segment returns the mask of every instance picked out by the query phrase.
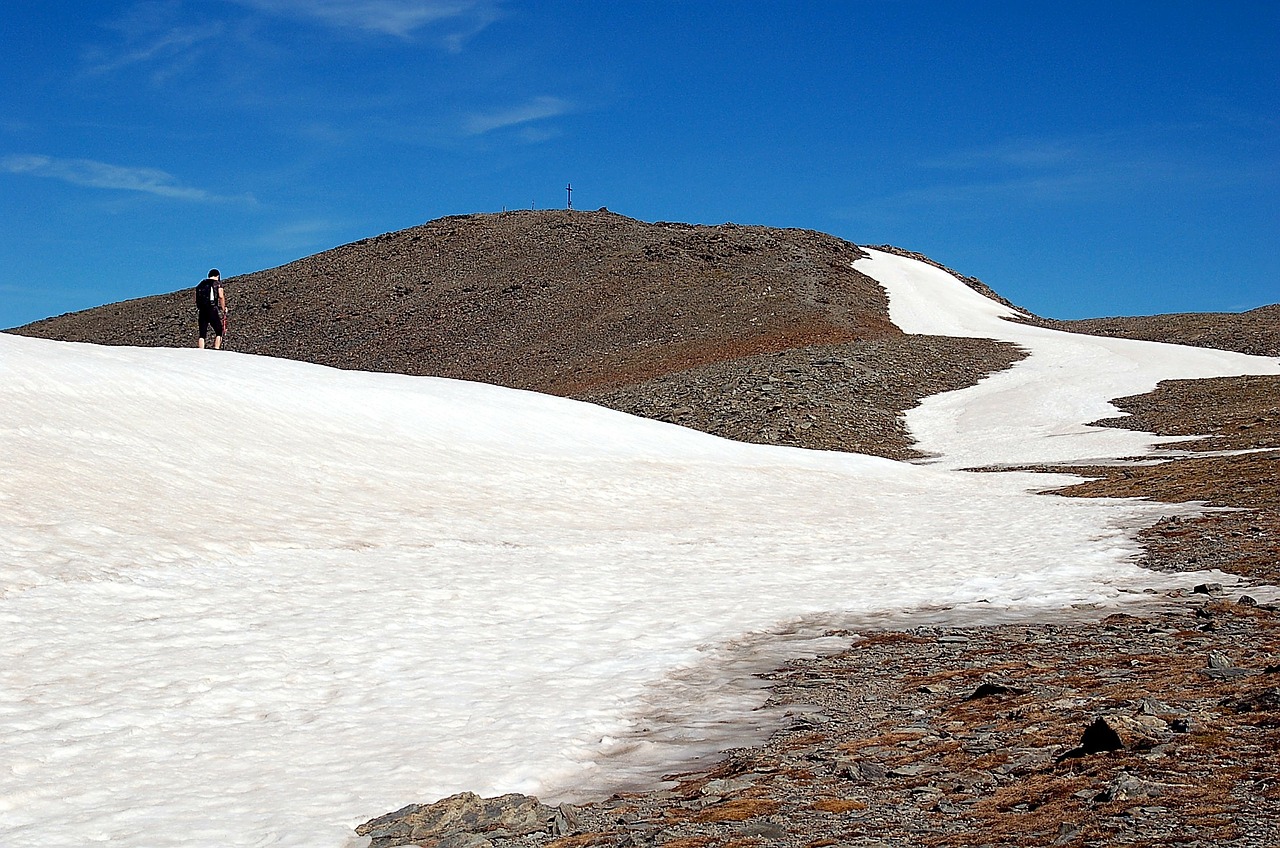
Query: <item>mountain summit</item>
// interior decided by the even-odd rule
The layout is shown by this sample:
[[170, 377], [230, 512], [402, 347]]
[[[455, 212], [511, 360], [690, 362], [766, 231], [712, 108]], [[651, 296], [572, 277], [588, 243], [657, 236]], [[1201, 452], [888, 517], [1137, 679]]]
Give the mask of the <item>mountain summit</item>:
[[[880, 285], [851, 266], [867, 254], [849, 242], [814, 231], [753, 226], [646, 223], [603, 210], [590, 212], [564, 210], [451, 216], [339, 247], [275, 268], [227, 280], [230, 313], [228, 348], [344, 368], [463, 379], [573, 397], [742, 440], [903, 456], [911, 454], [898, 414], [926, 395], [961, 387], [1019, 357], [1011, 346], [983, 340], [906, 335], [889, 320], [886, 295]], [[20, 334], [64, 340], [144, 346], [188, 346], [194, 333], [190, 289], [49, 318], [17, 330]]]

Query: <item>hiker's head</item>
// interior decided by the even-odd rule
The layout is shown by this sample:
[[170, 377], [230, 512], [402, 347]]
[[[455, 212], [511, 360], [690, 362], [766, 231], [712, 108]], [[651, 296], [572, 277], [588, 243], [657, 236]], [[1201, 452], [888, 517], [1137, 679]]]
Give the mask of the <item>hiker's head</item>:
[[219, 270], [215, 268], [210, 270], [207, 276], [211, 279], [220, 279], [220, 274]]

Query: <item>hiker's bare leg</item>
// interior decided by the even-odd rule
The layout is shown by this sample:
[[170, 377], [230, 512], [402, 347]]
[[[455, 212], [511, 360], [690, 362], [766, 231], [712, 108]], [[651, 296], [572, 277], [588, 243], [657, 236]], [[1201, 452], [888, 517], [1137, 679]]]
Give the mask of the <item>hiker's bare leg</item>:
[[203, 336], [198, 336], [196, 345], [199, 349], [203, 349], [205, 346], [205, 340]]
[[215, 336], [214, 349], [221, 349], [223, 336], [219, 335]]

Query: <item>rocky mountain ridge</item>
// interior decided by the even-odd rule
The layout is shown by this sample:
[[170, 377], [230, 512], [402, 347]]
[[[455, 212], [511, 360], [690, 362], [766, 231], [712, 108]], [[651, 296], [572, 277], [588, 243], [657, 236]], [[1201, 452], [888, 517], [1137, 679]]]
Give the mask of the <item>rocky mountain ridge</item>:
[[[865, 253], [852, 243], [814, 231], [722, 224], [643, 223], [614, 213], [550, 210], [452, 216], [342, 246], [281, 266], [226, 280], [230, 311], [229, 349], [303, 360], [336, 367], [467, 379], [573, 397], [739, 440], [870, 453], [895, 458], [916, 456], [900, 415], [930, 394], [962, 387], [1022, 356], [1013, 346], [987, 340], [904, 335], [889, 319], [886, 296], [877, 283], [849, 266]], [[63, 340], [148, 346], [189, 346], [194, 332], [189, 288], [34, 322], [13, 332]], [[1231, 317], [1163, 316], [1078, 322], [1034, 321], [1066, 329], [1190, 343], [1213, 342], [1230, 349], [1256, 353], [1280, 347], [1280, 306]], [[952, 271], [962, 281], [991, 298], [1003, 299], [980, 281]], [[883, 249], [933, 262], [919, 254], [884, 245]], [[1221, 330], [1208, 334], [1204, 320]]]

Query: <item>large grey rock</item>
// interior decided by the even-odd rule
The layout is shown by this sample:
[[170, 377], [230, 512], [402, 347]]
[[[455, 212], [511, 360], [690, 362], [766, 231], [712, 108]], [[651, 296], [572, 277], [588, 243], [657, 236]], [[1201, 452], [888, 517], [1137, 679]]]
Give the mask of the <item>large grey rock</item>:
[[552, 824], [552, 832], [557, 836], [566, 836], [576, 832], [581, 828], [578, 808], [566, 803], [561, 805], [556, 809]]
[[788, 835], [787, 830], [774, 822], [750, 822], [737, 827], [737, 832], [744, 836], [774, 840], [785, 839]]
[[889, 773], [886, 766], [874, 760], [861, 760], [845, 757], [841, 757], [836, 760], [836, 773], [855, 781], [876, 782], [885, 780]]
[[493, 848], [493, 843], [479, 834], [468, 832], [460, 832], [446, 835], [434, 843], [434, 848]]
[[742, 777], [731, 779], [714, 779], [707, 782], [701, 790], [701, 794], [706, 795], [726, 796], [735, 794], [751, 787], [755, 784], [755, 780]]
[[1229, 657], [1222, 653], [1217, 651], [1209, 652], [1207, 663], [1207, 667], [1214, 669], [1227, 669], [1232, 668], [1234, 664]]
[[371, 820], [356, 828], [357, 834], [371, 836], [371, 848], [384, 848], [412, 844], [420, 844], [434, 848], [487, 848], [495, 838], [509, 838], [550, 831], [556, 820], [556, 810], [541, 803], [534, 797], [517, 794], [511, 794], [489, 799], [468, 792], [458, 794], [429, 805], [411, 805]]

